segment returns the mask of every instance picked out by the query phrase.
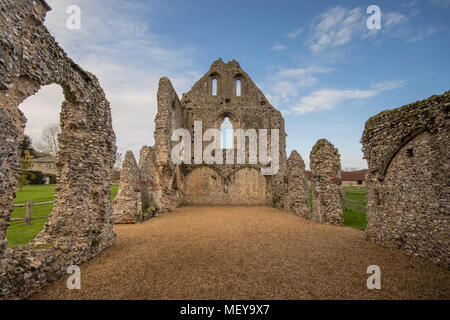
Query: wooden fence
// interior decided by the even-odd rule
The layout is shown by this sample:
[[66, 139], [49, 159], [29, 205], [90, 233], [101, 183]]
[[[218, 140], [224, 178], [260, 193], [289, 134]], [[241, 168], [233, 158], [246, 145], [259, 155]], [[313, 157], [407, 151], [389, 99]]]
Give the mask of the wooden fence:
[[10, 220], [11, 222], [24, 220], [24, 225], [29, 225], [32, 219], [39, 219], [48, 218], [48, 216], [34, 217], [32, 217], [32, 210], [33, 206], [46, 205], [50, 204], [54, 204], [54, 201], [44, 202], [35, 204], [32, 200], [31, 200], [24, 204], [18, 204], [13, 206], [16, 207], [26, 207], [26, 213], [24, 218], [15, 218]]
[[363, 211], [365, 212], [366, 210], [365, 203], [366, 202], [362, 201], [353, 200], [345, 198], [344, 201], [344, 208], [347, 209], [353, 209]]

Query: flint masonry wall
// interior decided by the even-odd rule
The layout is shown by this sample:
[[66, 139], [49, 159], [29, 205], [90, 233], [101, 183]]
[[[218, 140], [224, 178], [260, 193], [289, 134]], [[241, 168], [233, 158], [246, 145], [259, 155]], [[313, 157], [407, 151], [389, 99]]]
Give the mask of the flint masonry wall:
[[322, 139], [317, 142], [310, 154], [310, 166], [312, 173], [312, 191], [313, 201], [312, 220], [319, 223], [339, 225], [343, 225], [343, 210], [342, 206], [343, 196], [343, 192], [341, 186], [341, 171], [340, 156], [338, 151], [327, 139]]
[[[187, 204], [257, 205], [274, 205], [282, 208], [285, 192], [284, 176], [286, 169], [286, 137], [284, 127], [284, 120], [280, 112], [276, 110], [235, 60], [225, 63], [220, 59], [212, 63], [210, 70], [201, 79], [196, 82], [190, 91], [182, 95], [181, 103], [182, 107], [182, 127], [186, 129], [191, 133], [192, 141], [192, 150], [194, 150], [194, 121], [202, 121], [202, 133], [211, 128], [220, 130], [223, 122], [227, 117], [231, 122], [234, 130], [241, 129], [269, 129], [269, 135], [268, 140], [270, 144], [270, 129], [279, 129], [280, 139], [279, 156], [280, 168], [278, 173], [272, 176], [262, 176], [260, 172], [261, 164], [249, 165], [248, 156], [248, 139], [246, 143], [246, 164], [237, 164], [236, 139], [234, 145], [234, 164], [214, 164], [206, 166], [194, 165], [182, 165], [181, 172], [183, 179], [184, 191], [182, 203]], [[217, 84], [217, 92], [213, 94], [212, 89], [215, 80]], [[211, 142], [203, 142], [203, 149]], [[239, 81], [241, 89], [239, 93], [237, 88]], [[224, 160], [227, 151], [224, 150]]]
[[164, 212], [169, 211], [178, 206], [181, 201], [180, 185], [176, 183], [180, 181], [177, 175], [178, 170], [171, 159], [171, 153], [172, 147], [176, 144], [171, 141], [171, 136], [174, 129], [183, 128], [183, 112], [181, 104], [177, 94], [168, 78], [161, 78], [159, 84], [157, 96], [158, 111], [155, 120], [155, 129], [154, 133], [155, 143], [155, 151], [154, 162], [152, 165], [156, 182], [154, 193], [156, 202], [158, 206], [158, 212]]
[[144, 220], [143, 204], [141, 192], [142, 188], [141, 176], [140, 171], [132, 151], [127, 151], [125, 158], [122, 165], [120, 184], [117, 196], [115, 197], [113, 205], [114, 213], [114, 221], [116, 224], [133, 223]]
[[284, 208], [289, 211], [295, 214], [303, 217], [309, 219], [311, 218], [311, 212], [309, 204], [309, 191], [308, 182], [304, 161], [298, 152], [294, 150], [289, 157], [287, 161], [287, 171], [286, 175], [287, 185], [287, 195], [285, 199], [285, 203]]
[[450, 269], [450, 205], [449, 201], [450, 187], [449, 179], [450, 165], [449, 133], [450, 127], [450, 91], [444, 94], [437, 96], [396, 109], [383, 112], [367, 120], [362, 140], [364, 154], [369, 164], [369, 173], [367, 177], [367, 224], [366, 235], [368, 239], [387, 247], [405, 250], [409, 254], [422, 257]]
[[[38, 291], [41, 287], [65, 274], [67, 266], [78, 265], [95, 256], [114, 243], [112, 206], [109, 200], [113, 166], [116, 148], [114, 132], [112, 128], [110, 107], [96, 77], [76, 65], [58, 45], [43, 24], [46, 12], [51, 9], [44, 1], [12, 0], [0, 0], [0, 299], [26, 297]], [[61, 108], [60, 121], [62, 131], [59, 137], [60, 150], [57, 163], [59, 172], [54, 208], [43, 231], [29, 245], [6, 249], [6, 233], [15, 195], [20, 166], [18, 147], [22, 139], [26, 120], [18, 107], [26, 98], [36, 93], [40, 87], [49, 84], [58, 84], [63, 88], [65, 100]]]

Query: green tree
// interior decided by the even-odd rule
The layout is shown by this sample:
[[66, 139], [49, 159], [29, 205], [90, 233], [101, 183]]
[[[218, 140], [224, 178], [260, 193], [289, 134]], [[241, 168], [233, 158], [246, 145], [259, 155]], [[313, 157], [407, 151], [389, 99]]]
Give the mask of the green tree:
[[31, 167], [33, 163], [33, 157], [30, 151], [28, 150], [24, 150], [23, 153], [24, 154], [21, 158], [21, 171], [18, 183], [19, 187], [21, 191], [23, 190], [23, 186], [29, 184], [32, 179], [34, 178], [34, 174], [28, 171]]
[[24, 157], [25, 155], [25, 151], [29, 151], [30, 154], [34, 157], [35, 157], [36, 153], [35, 149], [32, 147], [32, 143], [31, 139], [28, 135], [24, 135], [24, 137], [20, 147], [21, 147], [21, 157]]

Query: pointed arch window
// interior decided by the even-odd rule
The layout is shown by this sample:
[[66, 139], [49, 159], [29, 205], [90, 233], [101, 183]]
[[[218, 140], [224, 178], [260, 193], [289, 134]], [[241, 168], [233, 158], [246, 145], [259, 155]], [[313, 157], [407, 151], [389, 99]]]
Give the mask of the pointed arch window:
[[242, 91], [241, 86], [242, 84], [240, 79], [237, 79], [236, 82], [236, 96], [239, 97], [241, 96], [241, 89]]
[[212, 81], [212, 94], [213, 96], [217, 96], [218, 90], [218, 82], [217, 78], [213, 78]]
[[227, 117], [226, 116], [221, 126], [221, 148], [224, 149], [233, 149], [234, 147], [234, 131], [233, 126], [229, 118]]

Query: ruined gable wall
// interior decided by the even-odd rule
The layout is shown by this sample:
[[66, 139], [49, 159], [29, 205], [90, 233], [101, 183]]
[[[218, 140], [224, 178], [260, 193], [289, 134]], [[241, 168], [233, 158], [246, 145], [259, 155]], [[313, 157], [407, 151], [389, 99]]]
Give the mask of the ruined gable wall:
[[[273, 204], [282, 205], [285, 193], [284, 176], [286, 168], [286, 137], [284, 127], [284, 120], [280, 112], [272, 107], [264, 95], [235, 60], [225, 63], [220, 59], [213, 63], [209, 71], [198, 81], [194, 85], [190, 91], [182, 96], [182, 103], [184, 115], [184, 128], [190, 131], [192, 139], [192, 150], [194, 150], [194, 121], [202, 121], [203, 127], [203, 133], [208, 129], [213, 128], [220, 129], [223, 120], [228, 117], [232, 123], [234, 129], [269, 129], [269, 142], [270, 140], [270, 129], [280, 129], [280, 169], [278, 174], [264, 178], [264, 183], [251, 174], [247, 174], [246, 167], [253, 168], [259, 170], [262, 166], [248, 164], [248, 157], [245, 165], [220, 165], [214, 164], [209, 166], [219, 174], [222, 182], [222, 190], [215, 191], [216, 199], [224, 199], [219, 203], [224, 204], [242, 203], [237, 197], [230, 197], [226, 195], [229, 189], [234, 189], [233, 180], [236, 180], [236, 175], [250, 177], [247, 183], [260, 190], [258, 204]], [[195, 165], [183, 165], [183, 174], [187, 175], [199, 167]], [[212, 94], [212, 80], [217, 79], [217, 95]], [[241, 81], [241, 95], [237, 97], [236, 90], [237, 79]], [[203, 142], [203, 151], [206, 146], [211, 142]], [[217, 185], [212, 180], [208, 185]], [[261, 196], [261, 192], [265, 192], [265, 197]], [[255, 203], [254, 196], [250, 202]], [[236, 161], [237, 151], [234, 155]], [[190, 188], [186, 185], [185, 189]]]
[[367, 176], [367, 218], [368, 222], [366, 233], [368, 239], [387, 247], [403, 249], [409, 254], [423, 257], [437, 264], [450, 268], [450, 227], [449, 178], [450, 166], [449, 131], [450, 91], [442, 95], [437, 96], [396, 109], [383, 112], [367, 121], [362, 140], [364, 154], [369, 164], [369, 172]]
[[[42, 23], [49, 8], [44, 1], [10, 0], [0, 0], [0, 174], [0, 298], [25, 297], [35, 292], [47, 283], [63, 275], [68, 265], [77, 265], [93, 257], [114, 243], [113, 218], [110, 196], [110, 188], [116, 148], [114, 132], [112, 128], [110, 107], [96, 77], [82, 69], [68, 58]], [[62, 132], [59, 137], [60, 149], [57, 165], [60, 171], [56, 191], [54, 208], [44, 229], [28, 246], [5, 249], [5, 236], [16, 191], [17, 179], [20, 169], [18, 147], [22, 139], [26, 119], [18, 109], [18, 105], [45, 85], [55, 83], [63, 88], [65, 100], [61, 108], [60, 121]]]

